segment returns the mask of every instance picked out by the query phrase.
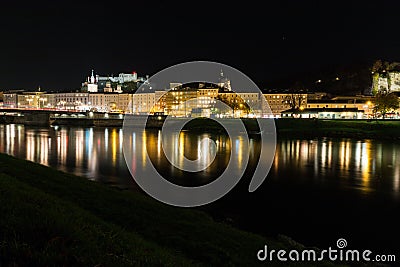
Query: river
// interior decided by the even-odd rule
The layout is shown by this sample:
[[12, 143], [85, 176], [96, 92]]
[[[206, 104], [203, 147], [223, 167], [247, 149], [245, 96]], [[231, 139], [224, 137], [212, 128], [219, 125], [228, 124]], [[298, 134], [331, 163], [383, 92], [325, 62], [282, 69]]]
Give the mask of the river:
[[[200, 208], [212, 214], [217, 220], [222, 220], [246, 230], [266, 235], [285, 234], [307, 245], [325, 248], [333, 246], [338, 238], [345, 238], [352, 249], [374, 249], [384, 253], [397, 253], [398, 243], [400, 235], [400, 217], [396, 215], [400, 210], [400, 144], [388, 141], [322, 138], [309, 140], [295, 139], [278, 139], [274, 161], [267, 178], [258, 190], [252, 193], [247, 192], [252, 170], [257, 162], [260, 146], [259, 139], [250, 137], [250, 149], [249, 162], [244, 177], [232, 191], [219, 200]], [[139, 190], [126, 165], [123, 153], [123, 136], [121, 128], [39, 127], [30, 127], [12, 124], [0, 126], [0, 152], [32, 161], [114, 186], [134, 190]], [[235, 167], [239, 170], [247, 167], [241, 165], [243, 155], [239, 152], [244, 142], [240, 136], [231, 140], [224, 135], [206, 134], [200, 135], [184, 131], [172, 138], [168, 145], [181, 145], [187, 158], [197, 158], [203, 136], [217, 141], [217, 146], [203, 149], [215, 149], [216, 158], [206, 171], [188, 175], [181, 171], [171, 167], [160, 151], [160, 131], [150, 130], [138, 134], [145, 135], [146, 145], [136, 144], [131, 140], [130, 146], [137, 146], [140, 154], [145, 146], [152, 162], [142, 164], [152, 164], [172, 182], [187, 186], [195, 186], [207, 184], [219, 176], [228, 163], [230, 151], [235, 151]]]

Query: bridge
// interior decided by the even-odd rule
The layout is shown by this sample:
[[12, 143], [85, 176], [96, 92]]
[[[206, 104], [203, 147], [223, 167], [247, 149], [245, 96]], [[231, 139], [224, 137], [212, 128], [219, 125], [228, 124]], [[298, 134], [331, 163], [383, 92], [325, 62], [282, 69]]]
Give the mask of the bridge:
[[22, 109], [0, 108], [0, 123], [5, 124], [20, 124], [36, 126], [65, 125], [88, 126], [122, 126], [123, 119], [123, 115], [118, 113], [103, 113], [97, 112], [77, 111], [50, 109]]

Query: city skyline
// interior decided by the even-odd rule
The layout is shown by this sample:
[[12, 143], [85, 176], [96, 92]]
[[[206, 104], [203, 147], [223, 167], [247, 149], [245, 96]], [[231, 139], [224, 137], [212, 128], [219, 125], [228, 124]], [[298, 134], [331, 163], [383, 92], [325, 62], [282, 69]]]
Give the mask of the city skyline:
[[253, 3], [237, 6], [232, 4], [203, 2], [193, 7], [186, 4], [175, 3], [147, 2], [105, 4], [85, 2], [54, 3], [49, 1], [41, 1], [33, 3], [5, 3], [3, 9], [4, 15], [0, 20], [5, 38], [2, 44], [0, 71], [2, 77], [0, 90], [22, 88], [33, 89], [39, 86], [47, 90], [58, 89], [62, 90], [78, 88], [83, 73], [93, 69], [106, 74], [135, 71], [151, 75], [169, 66], [188, 61], [205, 60], [220, 62], [236, 68], [245, 73], [261, 87], [266, 87], [279, 81], [344, 65], [369, 62], [379, 58], [390, 61], [399, 59], [397, 48], [400, 40], [396, 33], [396, 12], [398, 3], [389, 1], [373, 4], [350, 2], [345, 5], [339, 2], [325, 3], [284, 1], [269, 4], [268, 9]]

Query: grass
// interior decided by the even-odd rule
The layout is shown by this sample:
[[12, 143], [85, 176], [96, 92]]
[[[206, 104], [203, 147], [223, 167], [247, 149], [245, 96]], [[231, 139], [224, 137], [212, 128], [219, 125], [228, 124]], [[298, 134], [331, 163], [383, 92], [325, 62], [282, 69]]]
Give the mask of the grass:
[[[287, 248], [301, 248], [302, 246], [288, 238], [268, 238], [239, 230], [225, 224], [213, 221], [211, 217], [198, 210], [173, 207], [158, 202], [139, 192], [125, 191], [114, 188], [30, 162], [0, 154], [0, 266], [258, 266], [264, 266], [267, 262], [258, 262], [255, 255], [265, 244], [274, 249]], [[280, 265], [277, 261], [271, 265]], [[283, 266], [290, 266], [287, 261]], [[323, 265], [329, 266], [330, 262]]]
[[122, 228], [104, 221], [80, 208], [52, 196], [2, 174], [0, 183], [1, 187], [2, 203], [1, 211], [2, 217], [1, 221], [2, 237], [0, 248], [1, 261], [3, 265], [25, 266], [29, 265], [36, 266], [69, 266], [73, 265], [92, 266], [100, 265], [109, 266], [155, 265], [159, 264], [172, 265], [176, 263], [184, 265], [190, 264], [181, 256], [175, 255], [145, 240], [135, 233], [126, 232]]

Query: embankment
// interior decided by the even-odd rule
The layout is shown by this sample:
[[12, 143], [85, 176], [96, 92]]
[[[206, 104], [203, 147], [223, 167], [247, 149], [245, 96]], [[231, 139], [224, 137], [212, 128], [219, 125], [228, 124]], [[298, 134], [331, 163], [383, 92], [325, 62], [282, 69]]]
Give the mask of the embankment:
[[[263, 248], [265, 244], [275, 249], [286, 248], [302, 249], [301, 245], [287, 238], [266, 238], [239, 230], [225, 224], [216, 222], [203, 212], [193, 209], [171, 207], [158, 202], [139, 192], [125, 191], [114, 188], [30, 162], [0, 154], [0, 266], [259, 266], [265, 266], [266, 262], [259, 262], [256, 257], [257, 251]], [[280, 263], [272, 262], [272, 266]]]

